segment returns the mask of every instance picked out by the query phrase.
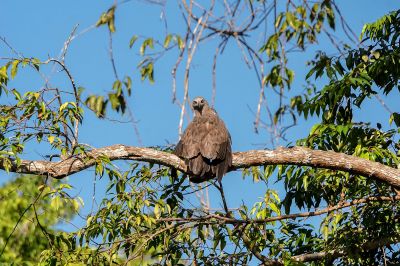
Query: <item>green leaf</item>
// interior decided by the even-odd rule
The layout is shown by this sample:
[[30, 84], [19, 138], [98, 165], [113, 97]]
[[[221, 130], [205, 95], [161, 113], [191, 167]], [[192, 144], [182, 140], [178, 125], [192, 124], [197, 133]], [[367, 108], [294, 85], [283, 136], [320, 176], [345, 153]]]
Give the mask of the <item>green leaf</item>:
[[274, 212], [278, 215], [280, 215], [281, 211], [280, 213], [280, 210], [277, 205], [273, 202], [269, 202], [269, 204], [268, 202], [269, 206], [273, 212]]
[[147, 47], [150, 47], [152, 50], [154, 47], [153, 38], [149, 38], [145, 40], [142, 44], [140, 48], [140, 54], [143, 55], [144, 55]]
[[32, 57], [31, 62], [36, 70], [39, 71], [39, 67], [41, 63], [39, 59], [35, 58], [33, 58]]
[[104, 97], [102, 96], [91, 95], [86, 99], [85, 103], [91, 110], [95, 112], [98, 117], [104, 117], [105, 113], [105, 109], [108, 102], [109, 101], [104, 100]]
[[179, 35], [176, 35], [176, 38], [179, 49], [182, 50], [184, 49], [184, 43], [182, 39]]
[[94, 217], [92, 216], [88, 216], [87, 219], [86, 224], [88, 228], [91, 223]]
[[164, 48], [167, 48], [169, 45], [172, 38], [172, 34], [168, 34], [165, 39], [164, 42], [164, 46], [163, 44]]
[[116, 80], [113, 84], [112, 89], [116, 91], [118, 96], [121, 95], [122, 91], [122, 84], [120, 80]]
[[129, 44], [129, 48], [133, 48], [132, 47], [138, 38], [137, 34], [136, 36], [135, 34], [130, 40]]
[[69, 102], [67, 102], [63, 103], [60, 107], [59, 110], [60, 114], [69, 104]]
[[96, 24], [97, 27], [107, 24], [110, 32], [114, 32], [116, 31], [115, 26], [115, 11], [116, 7], [115, 5], [113, 6], [106, 11], [108, 12], [102, 13], [102, 14]]
[[296, 19], [292, 12], [286, 12], [286, 20], [289, 25], [293, 28], [296, 29], [297, 27], [295, 21], [296, 23]]
[[129, 97], [131, 95], [132, 81], [130, 77], [128, 76], [126, 76], [124, 80], [124, 84], [127, 91]]
[[370, 53], [376, 58], [374, 59], [379, 59], [380, 57], [380, 52], [378, 51], [374, 51]]
[[393, 113], [392, 114], [390, 117], [389, 122], [391, 125], [393, 121], [394, 121], [397, 127], [400, 127], [400, 114], [395, 112]]
[[51, 135], [49, 137], [48, 135], [48, 140], [50, 143], [51, 144], [54, 142], [55, 138], [55, 136]]
[[329, 26], [334, 30], [335, 28], [335, 16], [333, 10], [330, 8], [326, 8], [327, 17]]
[[19, 60], [15, 60], [12, 62], [11, 69], [11, 77], [13, 80], [16, 75], [18, 71], [18, 66], [21, 61]]
[[280, 13], [277, 17], [275, 23], [275, 28], [279, 28], [280, 25], [282, 21], [283, 15], [283, 13]]
[[60, 208], [61, 204], [61, 200], [59, 196], [54, 196], [56, 197], [53, 197], [50, 204], [52, 208], [55, 208], [53, 209], [58, 210]]
[[13, 89], [11, 90], [14, 95], [16, 99], [16, 100], [21, 101], [21, 98], [22, 100], [20, 93], [15, 89]]
[[161, 215], [161, 213], [160, 208], [158, 204], [156, 204], [154, 208], [154, 214], [157, 219], [159, 219]]
[[149, 61], [146, 65], [142, 66], [141, 70], [140, 68], [141, 75], [141, 79], [142, 81], [146, 79], [147, 78], [150, 82], [152, 85], [154, 82], [154, 77], [153, 62], [151, 61]]
[[308, 189], [309, 181], [309, 176], [307, 175], [306, 174], [303, 178], [303, 186], [305, 191], [309, 190]]
[[2, 66], [0, 69], [0, 79], [6, 79], [4, 80], [8, 79], [7, 71], [7, 67], [6, 66]]

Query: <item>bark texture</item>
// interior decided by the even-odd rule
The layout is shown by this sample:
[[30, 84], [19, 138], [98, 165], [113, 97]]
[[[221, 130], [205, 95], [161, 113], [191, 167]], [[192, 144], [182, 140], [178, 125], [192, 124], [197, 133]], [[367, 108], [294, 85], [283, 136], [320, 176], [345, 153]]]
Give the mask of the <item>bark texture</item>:
[[[267, 165], [292, 165], [307, 166], [345, 171], [353, 174], [357, 174], [383, 181], [395, 187], [400, 188], [400, 170], [382, 164], [357, 157], [331, 151], [312, 150], [304, 147], [295, 147], [291, 148], [279, 148], [275, 150], [252, 150], [244, 152], [234, 152], [232, 165], [229, 171], [252, 166]], [[91, 150], [85, 154], [75, 156], [56, 162], [38, 160], [34, 161], [28, 160], [21, 160], [21, 164], [12, 166], [10, 172], [43, 175], [59, 179], [81, 171], [95, 165], [103, 155], [107, 157], [111, 160], [129, 160], [149, 162], [175, 168], [183, 172], [187, 172], [187, 165], [185, 161], [173, 154], [149, 148], [142, 148], [117, 144], [110, 146]], [[0, 169], [4, 169], [2, 163], [0, 158]]]

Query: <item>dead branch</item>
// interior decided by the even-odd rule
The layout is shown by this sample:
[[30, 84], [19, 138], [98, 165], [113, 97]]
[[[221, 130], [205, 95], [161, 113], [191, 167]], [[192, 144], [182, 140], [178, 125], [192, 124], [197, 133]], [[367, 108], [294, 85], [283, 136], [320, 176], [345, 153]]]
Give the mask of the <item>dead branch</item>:
[[[291, 148], [280, 148], [273, 150], [252, 150], [245, 152], [237, 152], [233, 154], [233, 164], [230, 171], [253, 166], [266, 165], [292, 165], [307, 166], [337, 170], [372, 178], [385, 182], [395, 187], [400, 188], [400, 170], [382, 164], [357, 157], [331, 151], [313, 150], [303, 147], [295, 147]], [[15, 164], [10, 168], [10, 172], [44, 175], [59, 179], [84, 170], [96, 164], [102, 156], [114, 160], [129, 160], [149, 162], [175, 168], [180, 171], [186, 172], [187, 166], [183, 160], [173, 154], [149, 148], [142, 148], [117, 144], [111, 146], [95, 149], [80, 155], [73, 156], [62, 160], [58, 162], [42, 161], [22, 160], [19, 166]], [[4, 169], [3, 162], [4, 159], [0, 159], [0, 169]]]

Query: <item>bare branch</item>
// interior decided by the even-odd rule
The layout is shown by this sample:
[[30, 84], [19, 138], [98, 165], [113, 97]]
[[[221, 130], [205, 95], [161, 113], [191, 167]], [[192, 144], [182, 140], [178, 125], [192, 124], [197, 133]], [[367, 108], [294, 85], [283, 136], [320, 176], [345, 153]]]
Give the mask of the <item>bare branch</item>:
[[79, 101], [78, 90], [74, 80], [69, 70], [66, 66], [63, 61], [58, 60], [58, 59], [51, 58], [46, 61], [42, 63], [45, 64], [46, 64], [49, 62], [54, 62], [61, 66], [61, 67], [65, 72], [67, 75], [70, 81], [73, 88], [73, 89], [77, 104], [79, 103]]
[[[205, 21], [206, 23], [208, 19], [208, 15], [204, 15], [206, 16], [200, 18], [194, 29], [192, 38], [189, 43], [187, 50], [188, 53], [187, 58], [184, 76], [184, 97], [181, 108], [181, 111], [179, 123], [179, 130], [178, 130], [180, 137], [182, 134], [183, 123], [183, 119], [185, 112], [185, 105], [188, 100], [189, 82], [189, 76], [191, 65], [192, 60], [196, 50], [198, 44], [199, 44], [202, 33], [204, 29], [204, 25], [202, 23], [204, 17], [205, 17]], [[212, 0], [212, 7], [210, 8], [210, 12], [212, 11], [214, 2]]]
[[[273, 150], [252, 150], [245, 152], [237, 152], [233, 154], [233, 164], [230, 171], [251, 166], [268, 165], [292, 165], [307, 166], [337, 170], [351, 173], [373, 178], [387, 183], [395, 187], [400, 188], [400, 170], [382, 164], [357, 157], [331, 151], [313, 150], [303, 147], [294, 147], [292, 148], [280, 148]], [[55, 178], [63, 178], [67, 176], [84, 170], [96, 164], [96, 160], [103, 156], [107, 157], [111, 160], [129, 160], [149, 162], [176, 168], [183, 172], [187, 172], [187, 165], [183, 160], [173, 154], [149, 148], [142, 148], [117, 144], [110, 146], [91, 150], [84, 155], [79, 155], [67, 158], [58, 162], [21, 160], [21, 164], [12, 166], [10, 170], [12, 172], [45, 175]], [[0, 169], [4, 169], [2, 162], [5, 159], [0, 159]]]
[[[131, 108], [129, 103], [124, 95], [121, 96], [125, 99], [124, 100], [126, 105], [126, 109], [134, 130], [139, 145], [142, 145], [142, 142], [140, 134], [134, 114]], [[113, 46], [113, 34], [109, 29], [109, 54], [114, 76], [117, 80], [120, 80], [119, 77], [114, 57]]]

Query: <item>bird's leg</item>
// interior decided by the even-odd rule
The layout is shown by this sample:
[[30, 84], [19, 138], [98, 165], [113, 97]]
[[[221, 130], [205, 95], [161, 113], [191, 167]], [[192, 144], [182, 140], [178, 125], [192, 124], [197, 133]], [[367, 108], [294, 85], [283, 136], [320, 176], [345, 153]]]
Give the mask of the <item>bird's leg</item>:
[[178, 172], [176, 168], [171, 167], [170, 170], [170, 174], [173, 179], [176, 179], [178, 176]]
[[[224, 211], [225, 211], [228, 218], [229, 216], [230, 218], [231, 214], [228, 208], [225, 197], [223, 187], [222, 182], [223, 181], [219, 180], [213, 184], [215, 185], [215, 186], [220, 192], [223, 204]], [[215, 183], [219, 182], [218, 183], [218, 184]]]

